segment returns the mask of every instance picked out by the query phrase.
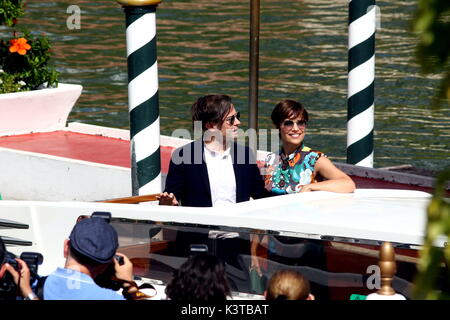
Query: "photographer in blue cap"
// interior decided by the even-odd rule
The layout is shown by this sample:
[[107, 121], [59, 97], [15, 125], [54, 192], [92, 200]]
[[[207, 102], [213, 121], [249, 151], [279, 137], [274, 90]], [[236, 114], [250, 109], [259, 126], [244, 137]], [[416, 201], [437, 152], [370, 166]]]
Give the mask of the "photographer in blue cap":
[[[124, 255], [116, 252], [118, 245], [118, 236], [115, 230], [105, 219], [97, 217], [80, 220], [74, 227], [69, 238], [64, 241], [64, 256], [66, 260], [64, 268], [59, 268], [47, 277], [44, 286], [44, 300], [124, 300], [124, 297], [116, 291], [99, 286], [94, 280], [100, 276], [113, 266], [116, 278], [130, 282], [133, 280], [133, 266], [129, 259]], [[123, 263], [120, 265], [115, 256], [123, 257]]]

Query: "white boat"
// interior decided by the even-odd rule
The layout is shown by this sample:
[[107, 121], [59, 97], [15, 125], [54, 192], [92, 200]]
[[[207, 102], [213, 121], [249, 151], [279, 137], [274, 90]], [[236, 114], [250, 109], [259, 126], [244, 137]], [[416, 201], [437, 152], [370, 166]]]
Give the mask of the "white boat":
[[[383, 189], [358, 189], [352, 194], [342, 194], [326, 192], [303, 193], [256, 200], [237, 204], [232, 207], [212, 208], [199, 208], [70, 201], [0, 201], [0, 217], [1, 235], [7, 244], [8, 250], [18, 255], [24, 251], [40, 252], [44, 257], [44, 262], [39, 268], [40, 275], [47, 275], [57, 267], [64, 265], [63, 245], [78, 217], [98, 211], [111, 212], [113, 225], [119, 233], [120, 251], [128, 255], [135, 265], [135, 274], [156, 285], [159, 292], [158, 298], [164, 298], [163, 288], [175, 270], [186, 260], [187, 256], [174, 249], [176, 242], [174, 230], [192, 231], [209, 235], [206, 244], [211, 252], [221, 257], [233, 234], [250, 247], [248, 240], [250, 234], [266, 234], [270, 239], [270, 246], [276, 246], [277, 259], [272, 259], [269, 253], [260, 257], [266, 278], [278, 268], [291, 268], [299, 270], [309, 278], [318, 296], [323, 299], [348, 299], [350, 293], [366, 294], [372, 292], [366, 282], [370, 275], [369, 267], [378, 264], [378, 246], [387, 241], [393, 243], [397, 256], [398, 272], [393, 284], [396, 291], [409, 298], [413, 274], [411, 270], [417, 261], [417, 251], [423, 243], [426, 218], [426, 208], [431, 196], [427, 193], [418, 191]], [[248, 272], [252, 260], [249, 251], [244, 248], [237, 257], [238, 265], [227, 264], [227, 270], [235, 298], [262, 297], [252, 290]], [[436, 245], [443, 248], [447, 239], [441, 238]]]

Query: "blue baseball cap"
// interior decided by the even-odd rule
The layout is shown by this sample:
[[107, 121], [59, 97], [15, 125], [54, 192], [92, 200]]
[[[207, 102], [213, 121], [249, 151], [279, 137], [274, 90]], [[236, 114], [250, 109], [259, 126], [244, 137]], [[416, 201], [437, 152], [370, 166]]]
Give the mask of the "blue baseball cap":
[[69, 237], [71, 247], [83, 256], [102, 264], [110, 262], [115, 254], [118, 247], [118, 236], [116, 230], [102, 218], [94, 218], [81, 219], [74, 227]]

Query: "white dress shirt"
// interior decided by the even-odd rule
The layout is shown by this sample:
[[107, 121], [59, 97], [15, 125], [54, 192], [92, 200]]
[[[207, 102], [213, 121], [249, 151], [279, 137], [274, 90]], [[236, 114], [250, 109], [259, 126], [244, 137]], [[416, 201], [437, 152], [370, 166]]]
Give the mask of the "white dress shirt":
[[204, 155], [207, 168], [211, 192], [212, 206], [224, 206], [232, 203], [236, 203], [236, 183], [232, 160], [230, 153], [230, 148], [226, 149], [223, 154], [209, 149], [205, 143], [204, 150]]

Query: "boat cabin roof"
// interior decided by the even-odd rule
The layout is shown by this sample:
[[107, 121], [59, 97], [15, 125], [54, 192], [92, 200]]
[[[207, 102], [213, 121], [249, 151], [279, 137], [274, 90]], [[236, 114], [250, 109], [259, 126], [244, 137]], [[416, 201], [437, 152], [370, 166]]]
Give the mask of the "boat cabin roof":
[[[62, 255], [63, 240], [67, 238], [79, 215], [89, 215], [95, 211], [110, 211], [113, 218], [120, 218], [151, 223], [156, 222], [219, 227], [229, 230], [236, 229], [262, 230], [276, 234], [315, 239], [344, 239], [357, 242], [374, 241], [379, 243], [386, 241], [402, 244], [420, 246], [423, 242], [426, 219], [426, 208], [432, 196], [422, 191], [374, 189], [359, 189], [351, 194], [343, 194], [327, 192], [312, 192], [273, 197], [245, 202], [225, 207], [207, 208], [178, 207], [162, 206], [146, 203], [140, 205], [84, 202], [0, 201], [0, 219], [12, 220], [17, 223], [28, 225], [29, 229], [8, 227], [0, 229], [1, 236], [14, 239], [7, 249], [19, 255], [23, 251], [34, 251], [42, 253], [45, 258], [41, 270], [43, 274], [53, 271], [56, 261], [62, 266], [64, 262]], [[435, 245], [443, 247], [446, 240], [442, 238]], [[20, 240], [24, 240], [24, 246], [20, 246]]]

